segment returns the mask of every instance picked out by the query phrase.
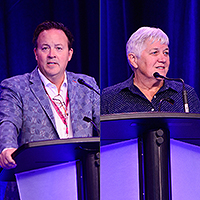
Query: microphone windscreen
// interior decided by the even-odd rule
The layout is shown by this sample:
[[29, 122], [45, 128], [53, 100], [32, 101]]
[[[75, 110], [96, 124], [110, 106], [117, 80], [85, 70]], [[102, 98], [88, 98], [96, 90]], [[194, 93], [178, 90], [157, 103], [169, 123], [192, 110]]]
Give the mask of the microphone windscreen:
[[91, 122], [91, 119], [85, 116], [84, 116], [83, 120], [87, 122]]
[[162, 77], [158, 72], [155, 72], [153, 75], [155, 78]]
[[78, 81], [80, 84], [84, 84], [85, 82], [83, 79], [79, 78]]

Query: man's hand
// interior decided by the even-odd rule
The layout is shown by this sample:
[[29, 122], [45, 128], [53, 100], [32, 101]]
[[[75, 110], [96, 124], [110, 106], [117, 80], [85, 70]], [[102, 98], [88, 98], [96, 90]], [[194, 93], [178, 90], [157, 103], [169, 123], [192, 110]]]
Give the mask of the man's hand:
[[3, 168], [8, 169], [15, 168], [17, 166], [11, 155], [16, 149], [17, 148], [9, 148], [4, 150], [3, 150], [0, 155], [0, 166]]

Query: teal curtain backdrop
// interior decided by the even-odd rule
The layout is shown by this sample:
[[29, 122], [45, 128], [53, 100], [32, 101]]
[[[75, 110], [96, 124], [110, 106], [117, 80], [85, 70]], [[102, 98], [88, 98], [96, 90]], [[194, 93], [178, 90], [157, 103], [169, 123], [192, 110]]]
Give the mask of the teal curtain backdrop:
[[100, 3], [101, 7], [100, 12], [101, 48], [100, 66], [101, 70], [101, 89], [125, 80], [129, 77], [132, 72], [127, 62], [125, 48], [126, 43], [131, 34], [142, 26], [159, 27], [169, 36], [170, 42], [169, 49], [170, 47], [170, 69], [168, 73], [168, 77], [175, 78], [182, 78], [188, 84], [194, 87], [200, 97], [200, 42], [199, 44], [200, 36], [200, 14], [199, 9], [200, 5], [200, 1], [196, 0], [167, 0], [163, 1], [157, 0], [101, 0]]

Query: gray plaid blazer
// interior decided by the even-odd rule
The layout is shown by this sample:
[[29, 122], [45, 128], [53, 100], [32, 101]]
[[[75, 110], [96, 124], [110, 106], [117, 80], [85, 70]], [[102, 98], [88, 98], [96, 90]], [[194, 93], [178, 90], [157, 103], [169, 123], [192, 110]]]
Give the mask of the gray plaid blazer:
[[[0, 86], [0, 152], [5, 148], [12, 147], [17, 148], [23, 144], [28, 142], [53, 139], [58, 139], [59, 137], [56, 128], [55, 121], [48, 97], [46, 94], [39, 76], [37, 68], [35, 68], [31, 73], [15, 76], [11, 78], [3, 80]], [[93, 78], [83, 74], [76, 74], [71, 72], [67, 72], [68, 88], [69, 99], [71, 108], [71, 116], [73, 135], [75, 137], [91, 137], [93, 129], [92, 124], [84, 121], [82, 117], [86, 116], [94, 120], [94, 121], [99, 128], [100, 124], [100, 97], [96, 93], [85, 86], [78, 83], [78, 78], [82, 78], [86, 82], [94, 87], [99, 92], [99, 88]]]

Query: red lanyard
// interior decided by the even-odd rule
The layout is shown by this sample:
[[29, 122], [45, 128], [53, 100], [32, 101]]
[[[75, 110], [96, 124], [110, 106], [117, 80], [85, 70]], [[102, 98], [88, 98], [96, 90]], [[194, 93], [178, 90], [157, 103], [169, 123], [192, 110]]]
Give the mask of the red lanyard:
[[[43, 86], [45, 90], [45, 91], [52, 103], [57, 113], [61, 119], [62, 121], [66, 126], [66, 132], [68, 135], [68, 127], [66, 119], [62, 112], [61, 112], [59, 108], [56, 104], [51, 98], [47, 92], [45, 87], [43, 83]], [[66, 107], [64, 110], [67, 115], [66, 110], [69, 103], [68, 92], [66, 94], [66, 103], [65, 107]]]

